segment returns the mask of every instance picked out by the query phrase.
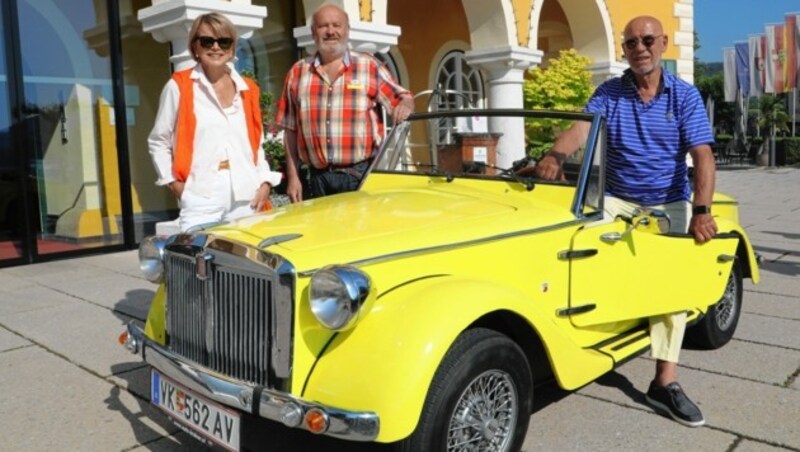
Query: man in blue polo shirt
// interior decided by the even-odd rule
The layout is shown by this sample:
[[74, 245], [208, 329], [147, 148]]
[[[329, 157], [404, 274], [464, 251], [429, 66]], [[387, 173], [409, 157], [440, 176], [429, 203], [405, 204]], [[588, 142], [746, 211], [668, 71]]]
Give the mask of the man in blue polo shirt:
[[[604, 207], [606, 219], [621, 215], [630, 216], [636, 207], [647, 206], [667, 211], [671, 220], [671, 232], [691, 233], [697, 242], [704, 242], [716, 236], [717, 226], [710, 212], [715, 180], [715, 163], [711, 147], [713, 137], [700, 95], [696, 88], [663, 69], [659, 61], [669, 41], [658, 18], [640, 15], [625, 26], [622, 48], [630, 67], [622, 76], [603, 83], [595, 92], [584, 111], [603, 114], [607, 123], [606, 193]], [[677, 364], [686, 325], [686, 312], [650, 318], [651, 353], [656, 360], [656, 374], [646, 394], [648, 403], [684, 425], [696, 427], [705, 423], [701, 410], [685, 395], [677, 380]], [[538, 177], [554, 180], [561, 176], [561, 165], [566, 157], [577, 150], [587, 137], [589, 125], [584, 122], [577, 123], [562, 135], [538, 163], [535, 170]], [[687, 152], [693, 158], [695, 194], [692, 203], [686, 158]]]

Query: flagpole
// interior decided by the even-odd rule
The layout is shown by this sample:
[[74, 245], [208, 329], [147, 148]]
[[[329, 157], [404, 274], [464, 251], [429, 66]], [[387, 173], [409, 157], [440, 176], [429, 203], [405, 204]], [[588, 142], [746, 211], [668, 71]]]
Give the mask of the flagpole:
[[792, 89], [792, 100], [791, 104], [792, 112], [792, 136], [795, 137], [796, 127], [797, 100], [797, 87]]

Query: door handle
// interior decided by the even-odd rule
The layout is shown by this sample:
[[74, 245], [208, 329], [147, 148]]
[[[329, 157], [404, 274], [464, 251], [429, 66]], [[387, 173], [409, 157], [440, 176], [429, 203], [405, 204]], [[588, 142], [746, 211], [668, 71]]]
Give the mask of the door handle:
[[608, 242], [615, 242], [619, 241], [623, 238], [623, 234], [622, 234], [618, 232], [610, 232], [608, 233], [602, 234], [600, 237], [601, 241]]

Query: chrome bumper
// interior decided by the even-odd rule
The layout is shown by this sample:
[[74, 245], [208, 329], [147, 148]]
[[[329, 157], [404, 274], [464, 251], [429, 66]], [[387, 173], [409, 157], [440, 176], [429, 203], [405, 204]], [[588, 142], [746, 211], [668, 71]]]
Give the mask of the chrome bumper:
[[260, 388], [234, 380], [198, 365], [185, 362], [181, 358], [147, 337], [141, 328], [131, 322], [127, 326], [127, 339], [124, 345], [130, 351], [141, 356], [144, 361], [177, 383], [205, 397], [240, 411], [257, 414], [261, 417], [279, 422], [289, 427], [308, 429], [303, 421], [309, 411], [322, 412], [328, 421], [327, 429], [319, 433], [351, 441], [374, 441], [379, 431], [379, 416], [372, 412], [357, 412], [345, 411], [301, 400], [289, 394], [264, 388]]

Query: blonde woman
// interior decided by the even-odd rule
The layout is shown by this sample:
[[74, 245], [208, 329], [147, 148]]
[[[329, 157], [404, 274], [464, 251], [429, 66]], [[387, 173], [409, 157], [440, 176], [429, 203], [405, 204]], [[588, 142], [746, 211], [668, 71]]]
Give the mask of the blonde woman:
[[184, 231], [210, 224], [231, 220], [268, 208], [270, 189], [281, 182], [281, 174], [270, 170], [263, 151], [262, 117], [259, 103], [260, 93], [256, 83], [239, 75], [231, 64], [234, 57], [237, 34], [233, 24], [224, 16], [218, 13], [210, 13], [197, 17], [189, 31], [189, 48], [197, 64], [191, 68], [175, 72], [162, 91], [156, 120], [148, 140], [149, 150], [158, 176], [157, 185], [167, 186], [180, 202], [179, 227]]

